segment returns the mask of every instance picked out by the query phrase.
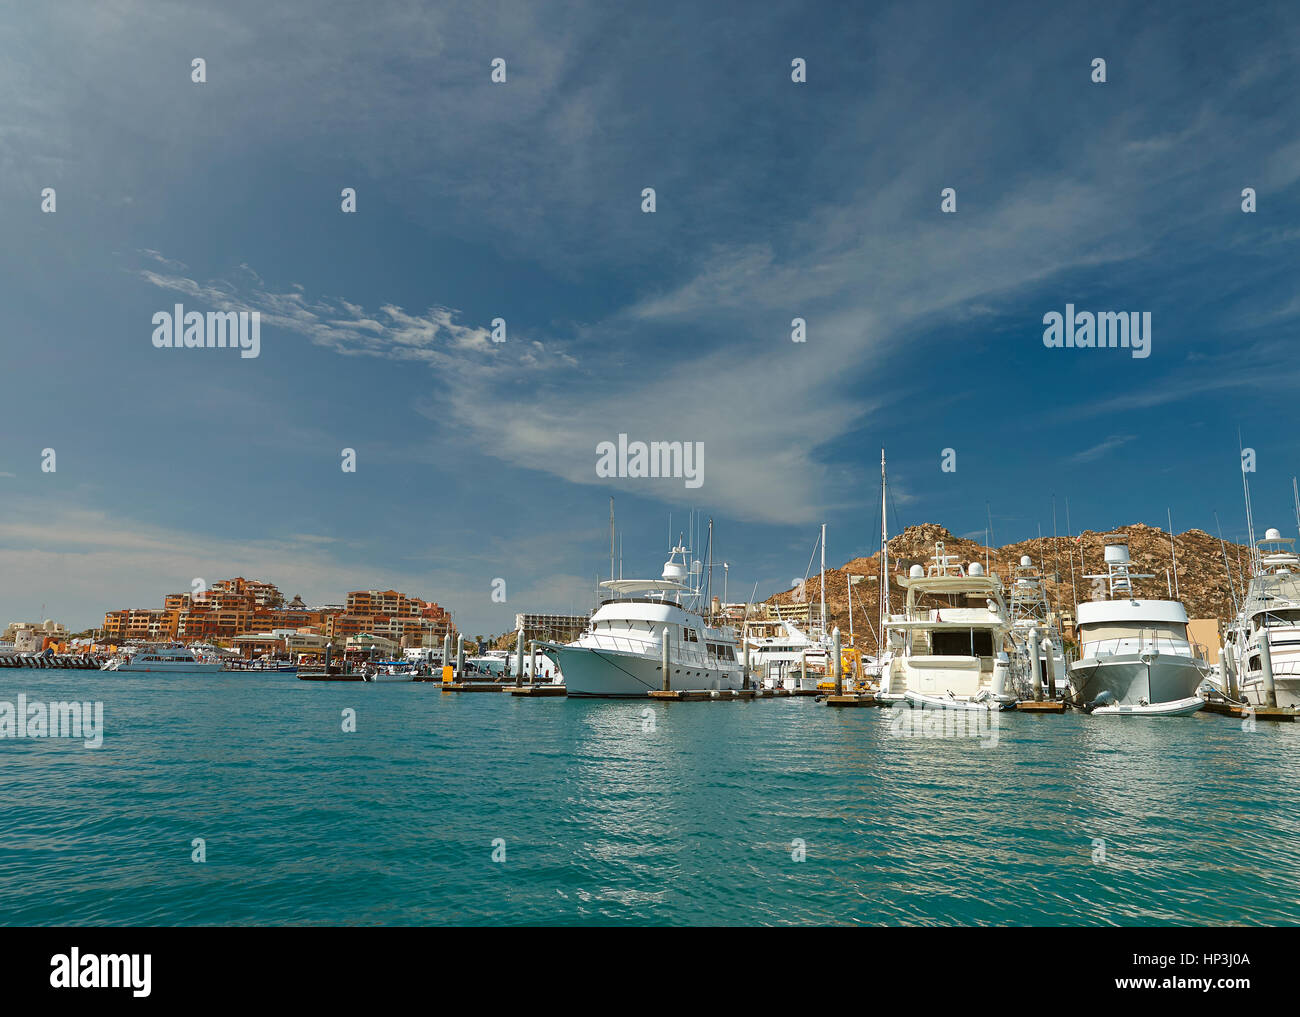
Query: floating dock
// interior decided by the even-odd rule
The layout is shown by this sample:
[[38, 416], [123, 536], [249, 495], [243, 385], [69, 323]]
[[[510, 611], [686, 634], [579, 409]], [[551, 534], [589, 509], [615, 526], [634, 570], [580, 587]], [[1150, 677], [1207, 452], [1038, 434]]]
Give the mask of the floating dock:
[[1063, 714], [1067, 711], [1065, 701], [1055, 700], [1036, 701], [1032, 700], [1023, 700], [1016, 703], [1015, 709], [1020, 712], [1039, 714]]
[[728, 702], [755, 699], [758, 691], [751, 689], [746, 690], [653, 690], [648, 693], [648, 698], [665, 701], [711, 701]]
[[567, 697], [567, 688], [562, 684], [530, 684], [532, 685], [513, 686], [508, 689], [511, 695], [532, 698]]
[[517, 687], [513, 683], [497, 682], [444, 682], [440, 684], [442, 692], [492, 692], [499, 693], [508, 689], [513, 689]]
[[882, 705], [872, 693], [851, 693], [837, 694], [831, 693], [826, 696], [824, 700], [825, 705], [833, 707], [877, 707]]
[[1252, 716], [1256, 719], [1280, 722], [1295, 721], [1298, 711], [1293, 707], [1276, 707], [1254, 706], [1247, 704], [1238, 704], [1219, 701], [1207, 701], [1203, 709], [1207, 712], [1238, 718]]

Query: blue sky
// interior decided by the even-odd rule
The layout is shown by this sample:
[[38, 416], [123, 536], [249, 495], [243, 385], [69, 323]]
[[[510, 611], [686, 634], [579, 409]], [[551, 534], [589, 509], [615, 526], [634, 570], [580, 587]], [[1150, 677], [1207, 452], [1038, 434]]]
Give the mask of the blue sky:
[[[879, 448], [888, 448], [897, 523], [939, 522], [959, 534], [983, 534], [987, 502], [998, 543], [1051, 531], [1051, 495], [1077, 530], [1174, 517], [1175, 527], [1244, 532], [1236, 432], [1257, 452], [1256, 522], [1294, 529], [1289, 480], [1300, 467], [1296, 406], [1300, 168], [1298, 26], [1287, 5], [1001, 5], [664, 4], [118, 3], [44, 6], [3, 15], [0, 134], [5, 386], [0, 406], [0, 613], [5, 620], [50, 615], [80, 628], [119, 606], [153, 606], [198, 578], [256, 575], [319, 604], [355, 588], [394, 587], [443, 602], [469, 632], [507, 630], [516, 610], [583, 610], [607, 561], [607, 497], [616, 496], [627, 573], [658, 572], [667, 535], [693, 506], [715, 518], [718, 556], [731, 562], [732, 591], [771, 593], [802, 573], [823, 519], [834, 564], [875, 549]], [[262, 356], [152, 347], [152, 315], [179, 302], [195, 310], [261, 310]], [[595, 445], [618, 436], [705, 442], [705, 483], [596, 477]], [[1152, 312], [1152, 355], [1043, 347], [1044, 314], [1078, 309]], [[358, 212], [340, 212], [341, 188], [357, 188]], [[957, 214], [940, 213], [942, 188], [957, 189]], [[807, 343], [790, 342], [791, 318], [807, 320]], [[657, 212], [641, 213], [641, 188], [656, 188]], [[39, 211], [43, 187], [57, 189], [57, 212]], [[1256, 188], [1258, 212], [1241, 212], [1242, 188]], [[494, 317], [507, 319], [507, 343], [487, 336]], [[357, 450], [357, 473], [340, 471], [342, 448]], [[489, 80], [493, 58], [506, 59], [507, 83]], [[807, 60], [807, 83], [790, 81], [793, 58]], [[1093, 58], [1107, 60], [1107, 83], [1090, 81]], [[57, 472], [41, 472], [41, 449], [56, 449]], [[192, 58], [206, 60], [207, 83], [191, 82]], [[956, 449], [957, 472], [940, 471], [942, 449]], [[490, 600], [495, 577], [507, 580], [506, 604]]]

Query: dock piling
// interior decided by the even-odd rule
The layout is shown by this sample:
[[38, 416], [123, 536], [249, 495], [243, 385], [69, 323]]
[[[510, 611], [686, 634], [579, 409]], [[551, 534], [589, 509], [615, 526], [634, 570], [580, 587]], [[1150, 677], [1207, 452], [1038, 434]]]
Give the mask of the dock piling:
[[661, 658], [662, 680], [662, 692], [670, 692], [670, 655], [670, 635], [668, 626], [663, 626], [661, 636]]

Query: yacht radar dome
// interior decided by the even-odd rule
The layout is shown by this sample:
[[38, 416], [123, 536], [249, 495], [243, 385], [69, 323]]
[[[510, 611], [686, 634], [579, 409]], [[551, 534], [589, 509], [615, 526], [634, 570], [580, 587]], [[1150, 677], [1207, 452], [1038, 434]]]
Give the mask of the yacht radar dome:
[[1106, 564], [1125, 564], [1130, 562], [1130, 554], [1127, 545], [1122, 543], [1106, 543], [1104, 553], [1104, 560]]
[[1023, 568], [1028, 568], [1032, 567], [1032, 560], [1030, 556], [1026, 555], [1022, 555], [1020, 558], [1020, 566]]
[[924, 570], [922, 566], [917, 564], [911, 566], [909, 573], [909, 578], [917, 579], [924, 577]]
[[1277, 541], [1282, 539], [1280, 532], [1277, 528], [1267, 528], [1264, 539], [1268, 541]]
[[975, 577], [982, 576], [984, 575], [983, 567], [979, 562], [973, 562], [969, 567], [968, 574]]

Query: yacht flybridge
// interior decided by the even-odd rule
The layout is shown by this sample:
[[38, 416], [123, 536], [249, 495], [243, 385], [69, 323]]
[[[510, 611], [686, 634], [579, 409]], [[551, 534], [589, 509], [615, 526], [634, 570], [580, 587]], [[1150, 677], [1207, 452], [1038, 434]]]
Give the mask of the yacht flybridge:
[[[1253, 572], [1242, 608], [1230, 632], [1228, 649], [1232, 652], [1232, 665], [1241, 699], [1256, 706], [1300, 707], [1300, 555], [1295, 554], [1293, 538], [1283, 538], [1277, 529], [1270, 528], [1256, 544]], [[1272, 681], [1276, 703], [1268, 702], [1266, 668]]]
[[662, 669], [663, 633], [667, 628], [669, 643], [669, 688], [675, 690], [740, 690], [744, 681], [735, 632], [727, 625], [715, 625], [698, 610], [703, 598], [699, 585], [700, 570], [680, 541], [673, 547], [659, 579], [610, 579], [599, 584], [613, 596], [603, 601], [590, 620], [588, 630], [571, 644], [540, 643], [536, 644], [560, 666], [570, 698], [638, 698], [665, 687]]
[[1013, 707], [1015, 699], [1006, 688], [1009, 667], [1004, 645], [1011, 629], [1000, 581], [977, 562], [965, 567], [938, 542], [929, 566], [914, 565], [899, 583], [907, 592], [905, 614], [888, 616], [884, 624], [891, 653], [882, 674], [878, 700], [921, 708], [996, 710]]
[[1175, 600], [1138, 600], [1133, 597], [1133, 580], [1153, 576], [1133, 573], [1127, 539], [1121, 533], [1104, 536], [1107, 573], [1083, 578], [1105, 581], [1110, 598], [1076, 605], [1081, 658], [1069, 666], [1068, 677], [1075, 701], [1093, 714], [1174, 715], [1195, 712], [1204, 704], [1196, 691], [1210, 674], [1209, 665], [1194, 654], [1187, 632], [1188, 618], [1183, 604]]

